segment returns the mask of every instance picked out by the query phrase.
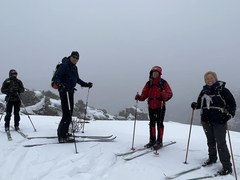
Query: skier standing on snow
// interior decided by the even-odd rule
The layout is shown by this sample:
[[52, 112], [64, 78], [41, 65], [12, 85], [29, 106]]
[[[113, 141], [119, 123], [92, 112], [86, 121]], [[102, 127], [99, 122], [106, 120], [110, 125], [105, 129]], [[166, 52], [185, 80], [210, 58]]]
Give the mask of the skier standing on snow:
[[[164, 126], [163, 122], [165, 116], [166, 106], [165, 102], [172, 98], [173, 94], [171, 89], [167, 81], [161, 78], [162, 72], [162, 68], [158, 66], [154, 66], [150, 71], [149, 80], [144, 87], [140, 96], [138, 93], [135, 97], [135, 100], [143, 101], [148, 98], [148, 106], [150, 121], [149, 125], [150, 139], [149, 143], [144, 146], [148, 148], [152, 147], [155, 149], [159, 149], [162, 145], [163, 140]], [[156, 123], [157, 125], [157, 139], [156, 136]]]
[[[59, 143], [63, 143], [72, 140], [72, 139], [68, 137], [72, 135], [68, 133], [70, 122], [71, 124], [74, 104], [74, 94], [76, 83], [77, 83], [83, 87], [85, 87], [92, 88], [93, 84], [90, 82], [87, 83], [80, 79], [79, 77], [78, 70], [76, 64], [78, 62], [79, 58], [79, 54], [77, 51], [73, 51], [69, 57], [65, 57], [62, 59], [62, 63], [54, 76], [52, 80], [58, 87], [59, 95], [60, 95], [62, 111], [62, 118], [58, 127], [57, 134]], [[70, 104], [70, 112], [69, 110], [68, 101]], [[68, 100], [69, 97], [69, 102]]]
[[223, 167], [220, 171], [217, 172], [218, 175], [226, 175], [232, 173], [232, 165], [230, 161], [230, 156], [228, 148], [226, 143], [226, 139], [227, 121], [234, 117], [236, 109], [236, 103], [234, 98], [230, 91], [225, 87], [226, 82], [219, 81], [215, 72], [210, 71], [204, 74], [204, 78], [206, 85], [204, 85], [198, 97], [197, 102], [193, 102], [190, 106], [194, 109], [201, 109], [201, 122], [207, 139], [208, 151], [209, 159], [205, 162], [204, 162], [203, 166], [207, 166], [217, 162], [217, 149], [218, 151], [219, 157]]
[[13, 69], [12, 68], [9, 72], [9, 78], [8, 78], [4, 81], [2, 85], [1, 92], [6, 95], [5, 99], [7, 103], [6, 106], [6, 115], [4, 121], [5, 119], [5, 131], [9, 131], [9, 130], [11, 115], [13, 107], [14, 107], [14, 124], [15, 130], [19, 130], [19, 125], [20, 117], [19, 113], [21, 104], [20, 93], [23, 93], [24, 91], [24, 87], [22, 81], [17, 78], [17, 71]]

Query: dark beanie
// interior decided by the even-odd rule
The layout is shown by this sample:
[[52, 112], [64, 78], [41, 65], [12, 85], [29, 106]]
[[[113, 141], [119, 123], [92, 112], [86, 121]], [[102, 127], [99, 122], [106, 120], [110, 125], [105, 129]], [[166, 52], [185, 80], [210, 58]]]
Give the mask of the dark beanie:
[[79, 59], [79, 53], [76, 51], [72, 51], [71, 56], [77, 56]]

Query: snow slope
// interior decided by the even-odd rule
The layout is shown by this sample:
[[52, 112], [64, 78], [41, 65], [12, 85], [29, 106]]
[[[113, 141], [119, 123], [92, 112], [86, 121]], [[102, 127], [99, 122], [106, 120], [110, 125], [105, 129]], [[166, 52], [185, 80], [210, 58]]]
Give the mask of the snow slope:
[[[25, 139], [16, 132], [12, 131], [13, 142], [8, 141], [3, 129], [3, 118], [0, 127], [0, 180], [96, 180], [148, 180], [160, 180], [164, 179], [164, 174], [169, 175], [198, 166], [204, 162], [207, 158], [207, 148], [205, 136], [201, 127], [193, 126], [188, 157], [188, 164], [183, 163], [185, 159], [188, 134], [190, 126], [171, 122], [165, 122], [165, 141], [175, 140], [177, 143], [160, 150], [159, 157], [151, 153], [130, 161], [125, 161], [120, 157], [116, 157], [114, 153], [129, 151], [132, 145], [132, 139], [133, 121], [92, 121], [85, 126], [85, 131], [84, 135], [106, 135], [113, 134], [117, 136], [116, 142], [86, 142], [77, 144], [78, 154], [75, 153], [74, 144], [58, 144], [27, 148], [22, 145], [45, 142], [54, 142], [58, 139], [39, 139], [29, 140]], [[56, 135], [56, 130], [61, 117], [39, 116], [30, 116], [38, 132], [34, 132], [28, 117], [23, 115], [21, 118], [21, 129], [30, 136]], [[138, 121], [136, 125], [135, 147], [142, 147], [148, 140], [148, 122]], [[215, 165], [201, 169], [178, 178], [180, 180], [206, 175], [211, 175], [221, 168], [219, 161]], [[230, 132], [232, 142], [234, 157], [239, 178], [240, 176], [240, 156], [239, 146], [240, 142], [239, 133], [234, 132]], [[229, 175], [224, 177], [217, 177], [213, 179], [234, 180], [235, 176]]]

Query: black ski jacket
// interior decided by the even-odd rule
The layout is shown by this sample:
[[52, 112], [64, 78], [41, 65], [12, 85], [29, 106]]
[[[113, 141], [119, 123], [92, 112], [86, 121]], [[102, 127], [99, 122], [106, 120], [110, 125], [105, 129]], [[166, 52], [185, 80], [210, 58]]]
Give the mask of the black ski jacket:
[[230, 119], [235, 116], [236, 107], [236, 103], [234, 98], [232, 94], [225, 86], [226, 82], [218, 81], [211, 86], [209, 86], [205, 85], [200, 93], [198, 97], [197, 104], [197, 109], [201, 109], [201, 120], [204, 121], [211, 122], [224, 123]]
[[1, 92], [4, 94], [6, 94], [6, 98], [4, 99], [8, 102], [9, 101], [20, 101], [18, 94], [24, 92], [24, 87], [22, 81], [18, 79], [15, 77], [9, 77], [11, 78], [7, 78], [3, 83], [1, 88]]

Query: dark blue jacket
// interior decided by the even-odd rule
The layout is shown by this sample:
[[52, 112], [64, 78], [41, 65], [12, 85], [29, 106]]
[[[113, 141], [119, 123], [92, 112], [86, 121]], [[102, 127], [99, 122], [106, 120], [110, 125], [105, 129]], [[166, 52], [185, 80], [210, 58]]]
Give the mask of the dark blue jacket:
[[88, 84], [79, 78], [79, 76], [77, 66], [70, 61], [70, 57], [66, 57], [62, 59], [62, 63], [57, 71], [55, 76], [53, 80], [55, 82], [59, 85], [59, 89], [58, 87], [59, 92], [64, 92], [68, 91], [70, 92], [74, 92], [74, 89], [77, 83], [83, 87], [88, 87]]

